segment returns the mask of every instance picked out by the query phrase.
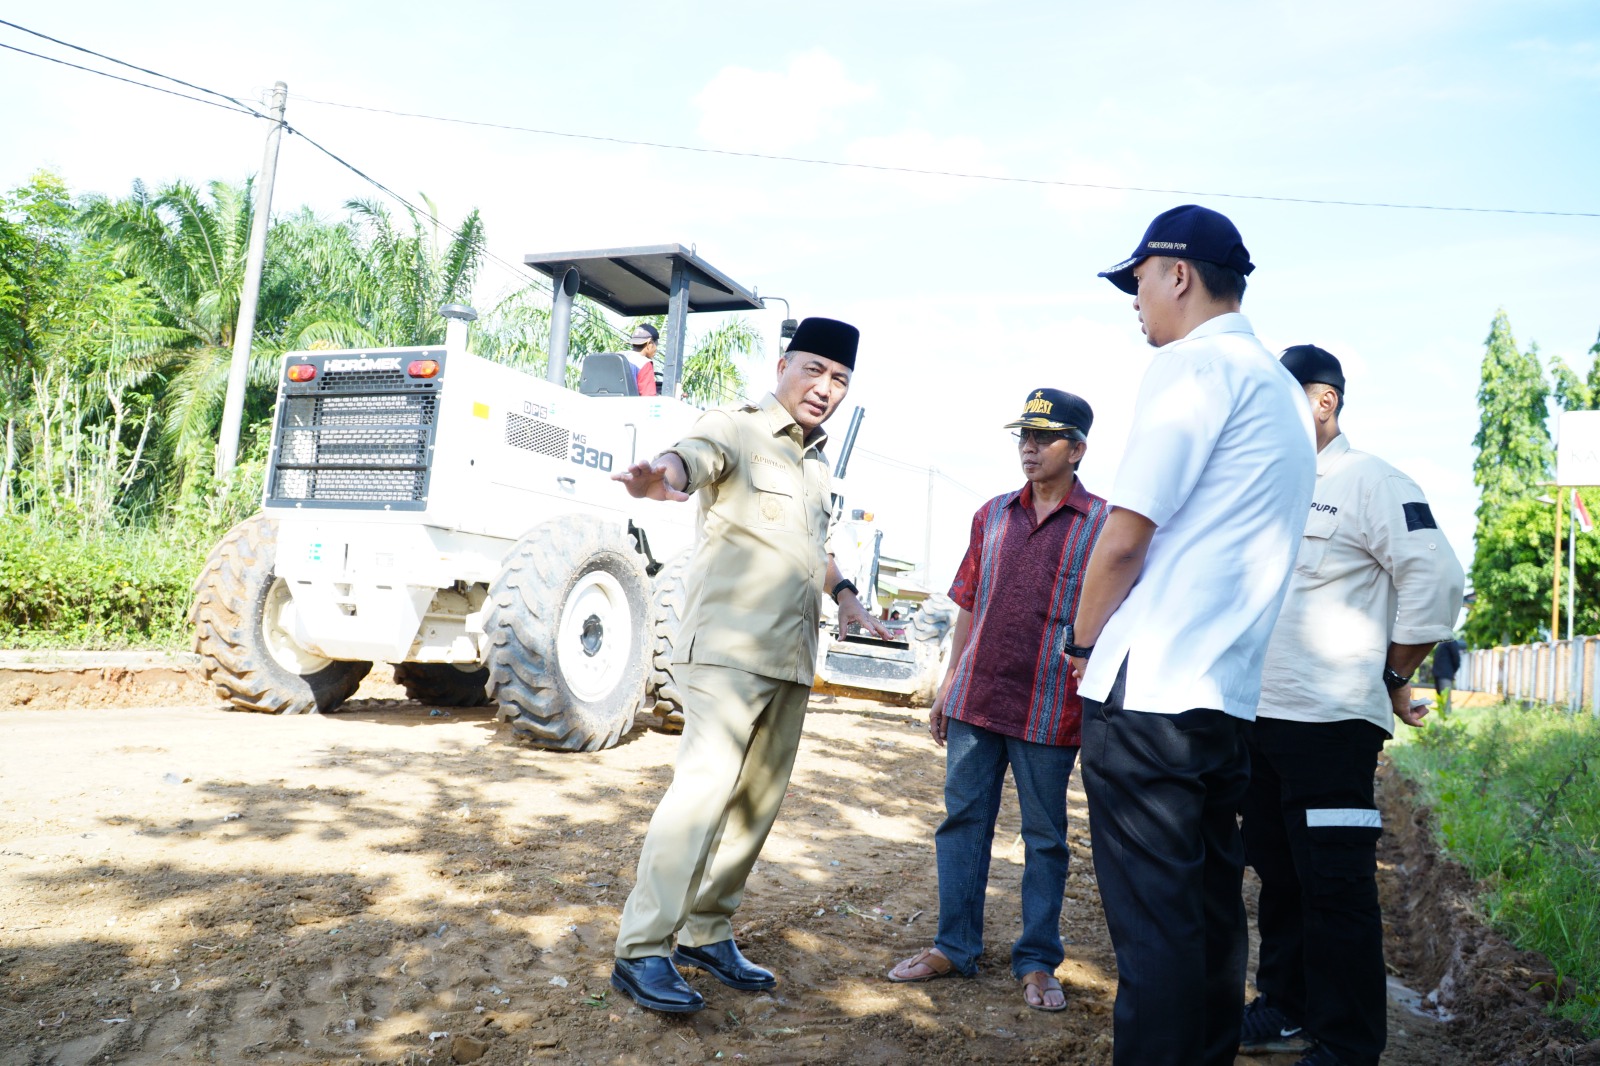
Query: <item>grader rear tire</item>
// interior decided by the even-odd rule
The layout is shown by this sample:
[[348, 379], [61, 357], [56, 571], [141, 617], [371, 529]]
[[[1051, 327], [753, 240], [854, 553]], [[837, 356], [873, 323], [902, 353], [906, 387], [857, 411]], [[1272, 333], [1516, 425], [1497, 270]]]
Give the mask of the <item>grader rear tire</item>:
[[650, 655], [646, 639], [650, 583], [630, 537], [619, 527], [585, 515], [566, 515], [538, 526], [513, 547], [490, 591], [491, 605], [486, 627], [489, 640], [489, 693], [515, 731], [539, 746], [569, 751], [596, 751], [612, 746], [633, 724], [643, 696]]
[[912, 698], [913, 705], [931, 706], [941, 680], [945, 673], [952, 631], [960, 608], [948, 597], [937, 593], [928, 597], [913, 614], [909, 628], [910, 641], [915, 651], [918, 670], [918, 687]]
[[273, 714], [319, 713], [333, 710], [350, 698], [373, 665], [369, 662], [329, 660], [300, 646], [280, 623], [280, 614], [290, 600], [288, 584], [275, 576], [276, 523], [264, 515], [257, 515], [234, 526], [210, 553], [195, 583], [189, 620], [195, 631], [194, 650], [203, 657], [202, 672], [221, 697], [240, 709]]
[[492, 703], [487, 691], [489, 670], [477, 667], [467, 669], [448, 663], [426, 663], [404, 662], [393, 664], [395, 681], [404, 687], [409, 699], [427, 705], [438, 707], [478, 707]]
[[645, 705], [657, 717], [655, 728], [664, 732], [679, 733], [683, 728], [683, 699], [674, 679], [672, 667], [673, 654], [686, 604], [686, 569], [693, 552], [691, 548], [681, 553], [669, 562], [656, 576], [650, 609], [652, 646], [651, 668], [646, 684]]

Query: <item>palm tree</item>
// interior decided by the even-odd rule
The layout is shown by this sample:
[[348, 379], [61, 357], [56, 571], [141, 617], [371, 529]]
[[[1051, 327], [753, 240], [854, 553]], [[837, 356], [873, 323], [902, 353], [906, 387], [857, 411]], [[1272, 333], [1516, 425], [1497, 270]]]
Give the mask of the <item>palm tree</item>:
[[[442, 224], [407, 207], [411, 232], [398, 230], [387, 210], [374, 200], [351, 200], [348, 222], [326, 224], [307, 209], [270, 228], [249, 367], [245, 420], [247, 426], [269, 417], [278, 362], [284, 351], [299, 348], [436, 343], [444, 336], [440, 305], [467, 299], [483, 252], [483, 226], [475, 208], [448, 241], [441, 241]], [[125, 200], [92, 199], [81, 215], [87, 234], [112, 244], [115, 262], [154, 296], [169, 326], [179, 331], [160, 368], [165, 384], [161, 397], [163, 444], [175, 462], [179, 492], [210, 470], [226, 387], [253, 212], [252, 185], [213, 181], [204, 193], [183, 182], [168, 184], [152, 195], [140, 181]], [[423, 196], [431, 217], [438, 210]]]
[[734, 317], [694, 341], [691, 354], [685, 358], [681, 381], [683, 395], [692, 401], [706, 403], [732, 403], [744, 396], [747, 385], [737, 359], [757, 357], [762, 351], [761, 333], [743, 317]]
[[[89, 198], [80, 218], [87, 235], [112, 246], [112, 261], [156, 300], [166, 327], [178, 331], [158, 367], [165, 384], [160, 396], [162, 444], [174, 459], [179, 490], [210, 467], [224, 397], [247, 255], [253, 208], [251, 180], [240, 185], [211, 181], [204, 192], [185, 182], [172, 182], [152, 194], [141, 180], [134, 183], [130, 196], [119, 200]], [[253, 347], [249, 382], [259, 390], [274, 379], [275, 346], [269, 341], [298, 298], [292, 277], [277, 270], [264, 273], [258, 313], [258, 329], [264, 343]]]
[[410, 221], [410, 234], [399, 231], [385, 206], [373, 200], [350, 200], [346, 205], [365, 253], [353, 284], [358, 319], [371, 331], [376, 343], [387, 345], [433, 344], [444, 340], [445, 322], [438, 309], [445, 304], [470, 302], [472, 286], [484, 254], [485, 231], [477, 209], [471, 210], [457, 229], [446, 234], [433, 201], [424, 196], [427, 218], [409, 206], [404, 210]]

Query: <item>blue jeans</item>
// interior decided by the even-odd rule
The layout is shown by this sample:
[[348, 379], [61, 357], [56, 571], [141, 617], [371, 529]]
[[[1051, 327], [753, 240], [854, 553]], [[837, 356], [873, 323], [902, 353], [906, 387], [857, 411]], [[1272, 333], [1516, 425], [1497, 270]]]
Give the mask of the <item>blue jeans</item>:
[[1022, 933], [1012, 949], [1012, 972], [1017, 979], [1032, 971], [1054, 972], [1065, 957], [1058, 927], [1070, 855], [1066, 839], [1066, 791], [1079, 748], [1032, 743], [951, 719], [947, 721], [946, 818], [935, 834], [940, 908], [936, 946], [962, 974], [972, 975], [983, 949], [983, 918], [992, 844], [1007, 764], [1012, 768], [1020, 803], [1025, 862], [1022, 884]]

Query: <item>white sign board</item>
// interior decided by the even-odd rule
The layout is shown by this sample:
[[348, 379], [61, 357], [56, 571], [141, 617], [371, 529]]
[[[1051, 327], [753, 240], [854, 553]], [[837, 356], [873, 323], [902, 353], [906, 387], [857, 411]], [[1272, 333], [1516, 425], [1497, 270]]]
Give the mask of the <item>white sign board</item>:
[[1559, 419], [1556, 482], [1563, 486], [1600, 486], [1600, 411], [1563, 411]]

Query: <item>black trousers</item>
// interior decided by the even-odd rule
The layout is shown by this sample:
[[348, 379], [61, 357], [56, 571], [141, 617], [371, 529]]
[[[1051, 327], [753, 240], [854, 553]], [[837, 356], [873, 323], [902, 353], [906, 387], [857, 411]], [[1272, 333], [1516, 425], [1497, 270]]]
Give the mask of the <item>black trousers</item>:
[[1376, 845], [1381, 832], [1374, 796], [1375, 761], [1389, 734], [1364, 720], [1310, 723], [1259, 718], [1250, 729], [1251, 780], [1241, 812], [1247, 860], [1262, 880], [1258, 916], [1261, 944], [1255, 987], [1273, 1004], [1352, 1066], [1376, 1066], [1386, 1043], [1386, 973], [1383, 960], [1383, 930], [1376, 883]]
[[1118, 966], [1113, 1055], [1115, 1066], [1232, 1066], [1240, 1033], [1247, 951], [1245, 914], [1241, 894], [1244, 859], [1236, 816], [1249, 779], [1243, 721], [1217, 710], [1197, 709], [1173, 715], [1132, 711], [1122, 706], [1124, 686], [1120, 680], [1103, 704], [1085, 699], [1080, 775], [1089, 804], [1094, 865]]

